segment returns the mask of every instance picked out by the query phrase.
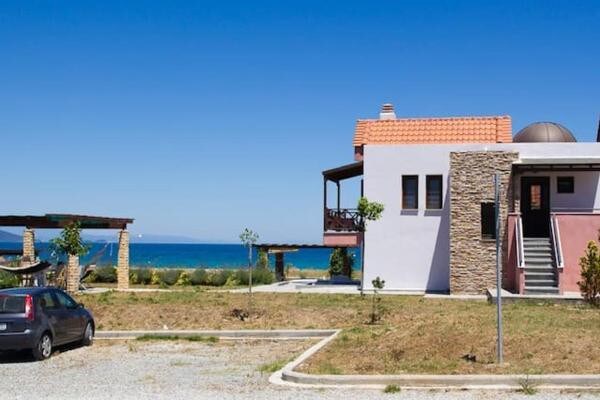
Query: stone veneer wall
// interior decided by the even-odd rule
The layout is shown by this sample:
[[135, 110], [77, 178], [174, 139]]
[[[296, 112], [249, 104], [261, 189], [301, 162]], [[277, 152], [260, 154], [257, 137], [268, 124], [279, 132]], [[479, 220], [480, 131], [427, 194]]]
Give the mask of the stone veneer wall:
[[129, 232], [124, 229], [120, 231], [119, 236], [118, 261], [117, 259], [117, 277], [118, 281], [117, 288], [120, 289], [129, 289]]
[[78, 292], [79, 288], [80, 278], [80, 274], [79, 257], [74, 255], [68, 255], [67, 267], [66, 272], [66, 290], [70, 293], [74, 293]]
[[31, 262], [31, 263], [35, 262], [35, 249], [34, 245], [35, 237], [34, 230], [28, 228], [24, 230], [22, 238], [23, 242], [23, 252], [22, 261], [27, 262]]
[[507, 216], [511, 202], [513, 189], [511, 183], [512, 163], [518, 159], [518, 152], [490, 151], [474, 151], [470, 152], [451, 152], [450, 158], [450, 293], [460, 293], [479, 294], [484, 293], [486, 289], [495, 287], [496, 252], [494, 240], [481, 239], [481, 202], [494, 202], [494, 185], [493, 176], [498, 171], [501, 175], [500, 211], [501, 217], [501, 231], [503, 260], [506, 260], [507, 247], [506, 232]]

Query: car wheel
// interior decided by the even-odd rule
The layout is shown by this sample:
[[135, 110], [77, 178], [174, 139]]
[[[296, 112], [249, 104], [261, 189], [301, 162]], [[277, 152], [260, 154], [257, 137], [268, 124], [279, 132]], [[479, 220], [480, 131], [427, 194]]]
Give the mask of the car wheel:
[[83, 334], [83, 338], [81, 342], [83, 346], [91, 346], [93, 342], [94, 330], [91, 322], [88, 322], [85, 329]]
[[36, 346], [32, 351], [34, 358], [39, 361], [46, 360], [51, 356], [52, 352], [52, 339], [48, 332], [44, 332], [40, 338]]

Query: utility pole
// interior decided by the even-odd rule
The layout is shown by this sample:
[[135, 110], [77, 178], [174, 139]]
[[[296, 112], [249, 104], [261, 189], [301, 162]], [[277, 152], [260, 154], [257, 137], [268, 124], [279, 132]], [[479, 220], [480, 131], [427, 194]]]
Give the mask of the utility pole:
[[496, 256], [496, 275], [497, 297], [497, 364], [503, 364], [503, 333], [502, 310], [502, 300], [501, 296], [502, 278], [502, 270], [501, 266], [502, 262], [500, 228], [501, 224], [500, 217], [500, 174], [496, 173], [494, 177], [495, 197], [495, 210]]

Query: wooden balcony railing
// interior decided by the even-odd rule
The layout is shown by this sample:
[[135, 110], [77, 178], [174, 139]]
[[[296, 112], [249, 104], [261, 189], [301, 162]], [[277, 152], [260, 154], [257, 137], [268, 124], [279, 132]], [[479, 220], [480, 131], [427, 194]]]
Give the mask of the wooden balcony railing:
[[349, 232], [357, 232], [361, 231], [362, 221], [357, 209], [332, 209], [324, 208], [324, 231]]

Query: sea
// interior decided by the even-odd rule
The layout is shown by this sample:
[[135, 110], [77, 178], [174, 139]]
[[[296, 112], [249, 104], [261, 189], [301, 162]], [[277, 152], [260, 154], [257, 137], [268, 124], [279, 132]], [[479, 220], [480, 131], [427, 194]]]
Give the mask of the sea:
[[[239, 244], [186, 244], [130, 243], [130, 267], [167, 268], [229, 268], [233, 269], [247, 266], [248, 250]], [[301, 269], [328, 269], [331, 249], [317, 248], [315, 249], [303, 249], [285, 254], [285, 265]], [[90, 252], [79, 260], [82, 265], [93, 263], [100, 265], [116, 265], [118, 249], [117, 243], [109, 242], [90, 243]], [[36, 242], [35, 246], [40, 258], [52, 262], [56, 262], [56, 255], [53, 255], [48, 242]], [[0, 242], [0, 249], [22, 249], [22, 244], [17, 242]], [[355, 265], [359, 265], [359, 249], [352, 249], [349, 251], [355, 255]], [[274, 267], [274, 255], [269, 255], [270, 265]], [[253, 255], [253, 259], [256, 260], [256, 250]]]

